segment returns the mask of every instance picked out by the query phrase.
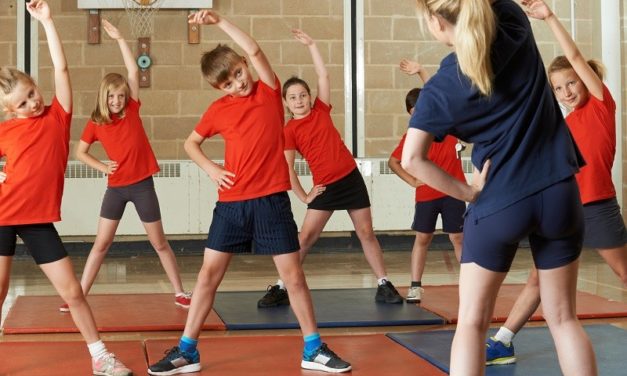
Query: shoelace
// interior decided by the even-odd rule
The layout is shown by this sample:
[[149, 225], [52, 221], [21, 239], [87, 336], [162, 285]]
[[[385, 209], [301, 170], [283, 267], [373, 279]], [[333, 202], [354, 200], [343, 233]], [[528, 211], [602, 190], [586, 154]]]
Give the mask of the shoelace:
[[165, 356], [162, 358], [162, 362], [164, 360], [170, 361], [179, 357], [182, 356], [180, 349], [176, 346], [175, 346], [170, 349], [164, 351]]
[[331, 358], [339, 358], [333, 351], [329, 349], [326, 343], [323, 343], [320, 348], [319, 352], [317, 353], [321, 353]]

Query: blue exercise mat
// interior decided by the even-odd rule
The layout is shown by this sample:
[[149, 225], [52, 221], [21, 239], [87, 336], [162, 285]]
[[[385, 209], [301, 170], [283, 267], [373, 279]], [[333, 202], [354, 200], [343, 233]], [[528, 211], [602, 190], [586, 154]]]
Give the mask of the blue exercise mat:
[[[421, 325], [436, 325], [445, 323], [444, 319], [413, 304], [383, 304], [375, 302], [376, 289], [326, 289], [311, 291], [318, 327], [353, 327], [376, 326]], [[213, 308], [223, 321], [228, 330], [269, 329], [289, 329], [300, 327], [290, 307], [284, 306], [269, 308], [257, 308], [257, 301], [265, 294], [261, 290], [252, 292], [218, 292], [215, 301]]]
[[[515, 351], [517, 362], [511, 365], [498, 365], [486, 367], [486, 376], [522, 376], [533, 375], [554, 376], [561, 375], [556, 352], [548, 327], [532, 327], [522, 329], [514, 339]], [[627, 375], [625, 359], [627, 346], [627, 331], [610, 325], [591, 325], [584, 327], [589, 336], [595, 350], [599, 375], [605, 376]], [[388, 337], [425, 359], [445, 372], [449, 373], [451, 343], [453, 339], [454, 331], [434, 331], [432, 332], [420, 332], [393, 334], [388, 334]], [[489, 335], [494, 335], [497, 330], [491, 330]]]

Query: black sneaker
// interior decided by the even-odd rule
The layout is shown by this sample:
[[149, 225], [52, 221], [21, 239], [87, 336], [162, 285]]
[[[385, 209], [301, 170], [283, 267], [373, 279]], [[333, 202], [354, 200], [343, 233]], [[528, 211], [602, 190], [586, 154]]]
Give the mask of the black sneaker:
[[403, 298], [398, 292], [390, 281], [385, 280], [384, 284], [378, 286], [375, 298], [375, 301], [382, 303], [393, 304], [398, 304], [403, 302]]
[[289, 298], [286, 290], [281, 289], [279, 285], [269, 285], [266, 294], [259, 300], [257, 304], [258, 308], [266, 308], [278, 306], [283, 305], [290, 305]]
[[301, 362], [301, 368], [305, 369], [322, 371], [332, 373], [343, 373], [351, 370], [351, 364], [343, 360], [327, 347], [327, 346], [324, 342], [317, 351], [308, 357], [304, 356]]
[[177, 374], [197, 372], [201, 370], [200, 357], [198, 352], [191, 354], [181, 352], [178, 346], [176, 346], [165, 352], [165, 357], [158, 362], [149, 367], [148, 372], [151, 375], [173, 375]]

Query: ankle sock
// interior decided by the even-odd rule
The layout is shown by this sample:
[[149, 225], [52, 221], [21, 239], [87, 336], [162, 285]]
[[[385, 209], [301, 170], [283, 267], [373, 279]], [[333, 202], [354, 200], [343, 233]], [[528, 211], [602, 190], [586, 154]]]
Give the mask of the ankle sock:
[[278, 279], [276, 284], [278, 285], [281, 290], [286, 290], [284, 282], [280, 279]]
[[304, 336], [304, 347], [303, 354], [308, 357], [312, 355], [322, 344], [321, 338], [319, 333], [317, 332], [316, 332], [311, 334]]
[[411, 281], [411, 287], [421, 287], [421, 281]]
[[377, 281], [377, 282], [379, 286], [383, 285], [388, 281], [388, 277], [386, 276], [384, 276], [380, 278]]
[[507, 346], [511, 343], [515, 335], [515, 333], [503, 326], [501, 326], [498, 331], [494, 337], [497, 340], [501, 342]]
[[97, 359], [103, 357], [108, 354], [108, 351], [105, 345], [101, 339], [97, 341], [90, 344], [87, 344], [88, 349], [92, 358]]
[[198, 340], [193, 339], [186, 336], [182, 336], [180, 339], [179, 343], [179, 347], [182, 352], [190, 354], [194, 354], [197, 352], [197, 348]]

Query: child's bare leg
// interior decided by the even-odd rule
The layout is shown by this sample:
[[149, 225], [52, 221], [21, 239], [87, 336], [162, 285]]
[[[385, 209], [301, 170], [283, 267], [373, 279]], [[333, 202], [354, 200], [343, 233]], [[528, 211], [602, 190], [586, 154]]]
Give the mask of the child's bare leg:
[[624, 286], [627, 287], [627, 247], [625, 246], [609, 249], [598, 249], [599, 253], [614, 272], [621, 280]]
[[10, 282], [10, 274], [13, 256], [0, 256], [0, 322], [2, 318], [2, 307], [7, 295]]
[[462, 249], [463, 239], [463, 232], [458, 232], [460, 233], [449, 233], [449, 238], [454, 248], [455, 255], [458, 262], [462, 261], [461, 260]]
[[382, 250], [376, 237], [373, 230], [371, 212], [370, 208], [358, 209], [348, 210], [348, 213], [354, 225], [355, 231], [361, 243], [366, 259], [377, 278], [381, 278], [387, 276], [384, 262]]
[[308, 252], [319, 238], [322, 231], [333, 213], [333, 211], [318, 210], [312, 209], [307, 209], [304, 220], [299, 233], [299, 239], [300, 251], [299, 249], [301, 263], [303, 263]]
[[309, 289], [307, 285], [298, 252], [290, 253], [272, 256], [280, 276], [286, 285], [292, 309], [300, 325], [303, 335], [308, 335], [317, 332], [317, 326], [313, 309], [313, 305]]
[[81, 281], [82, 290], [84, 294], [88, 294], [95, 280], [106, 255], [114, 239], [117, 228], [119, 224], [119, 220], [112, 220], [100, 217], [98, 225], [97, 234], [93, 245], [88, 257], [82, 274]]
[[161, 220], [149, 223], [142, 222], [147, 234], [149, 241], [155, 250], [166, 273], [166, 274], [176, 293], [180, 293], [184, 292], [179, 270], [174, 253], [169, 243], [166, 238]]
[[420, 281], [423, 274], [426, 262], [427, 252], [429, 246], [433, 238], [433, 233], [428, 233], [416, 232], [416, 235], [411, 255], [411, 279], [416, 282]]

